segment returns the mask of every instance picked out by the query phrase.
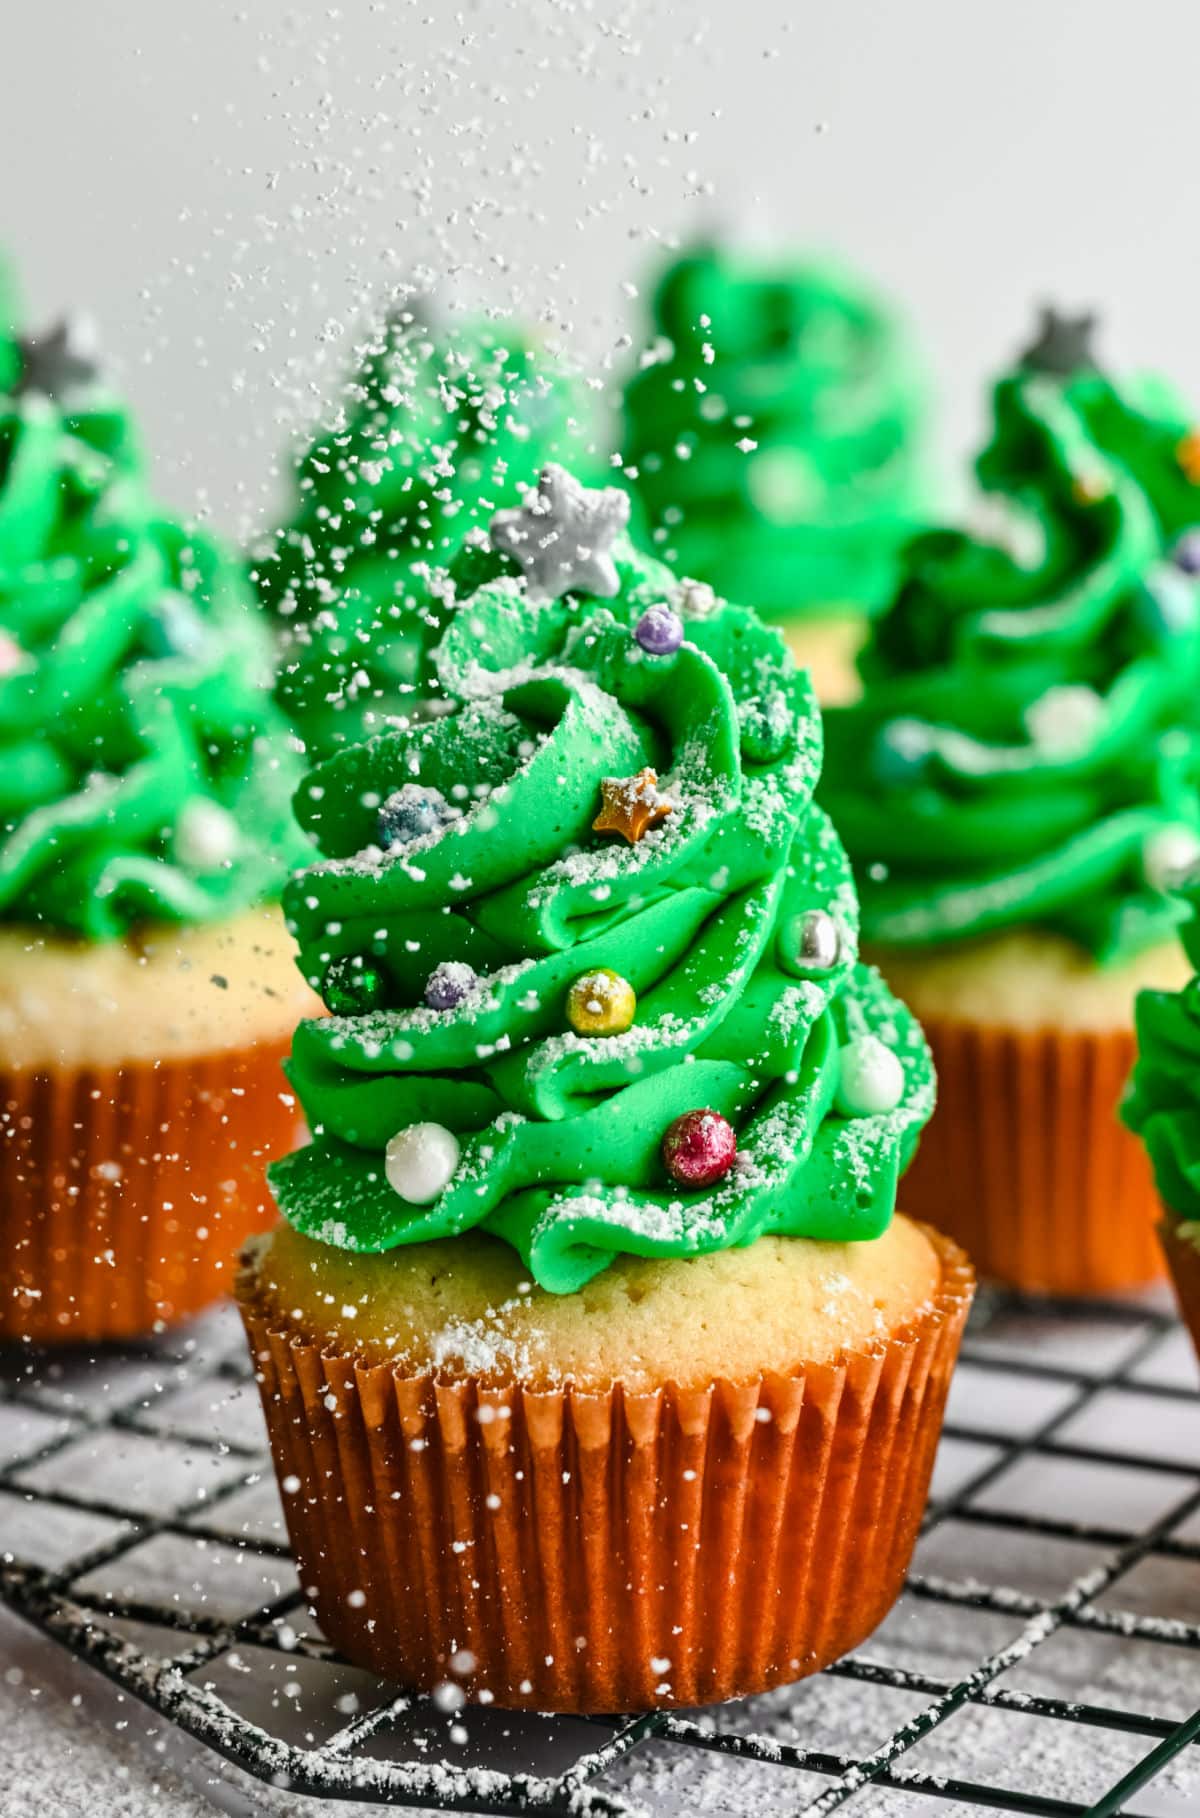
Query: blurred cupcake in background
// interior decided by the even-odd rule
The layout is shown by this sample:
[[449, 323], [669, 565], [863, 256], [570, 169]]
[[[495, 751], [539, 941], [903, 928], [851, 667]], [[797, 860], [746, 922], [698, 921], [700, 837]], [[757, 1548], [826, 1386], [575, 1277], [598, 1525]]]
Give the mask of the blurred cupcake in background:
[[261, 1158], [294, 1138], [297, 1116], [279, 1065], [304, 992], [274, 899], [306, 848], [288, 814], [299, 746], [272, 701], [269, 641], [240, 570], [210, 538], [155, 507], [127, 412], [103, 384], [83, 332], [67, 323], [42, 336], [0, 336], [0, 1284], [0, 1337], [48, 1341], [130, 1337], [202, 1307], [230, 1286], [230, 1256], [267, 1213]]
[[1200, 854], [1196, 699], [1200, 678], [1200, 600], [1190, 539], [1176, 534], [1200, 501], [1185, 464], [1190, 446], [1164, 390], [1127, 392], [1094, 368], [1084, 323], [1049, 316], [1017, 369], [994, 389], [994, 436], [976, 465], [981, 483], [1003, 506], [1004, 544], [956, 531], [933, 531], [908, 546], [900, 584], [861, 658], [862, 701], [828, 715], [824, 798], [857, 865], [866, 947], [925, 1023], [940, 1074], [939, 1106], [908, 1184], [908, 1203], [968, 1244], [982, 1272], [1025, 1289], [1071, 1294], [1125, 1289], [1158, 1274], [1153, 1187], [1144, 1156], [1115, 1112], [1133, 1056], [1133, 1000], [1141, 987], [1177, 988], [1186, 973], [1175, 934], [1183, 911], [1171, 887]]
[[665, 269], [653, 296], [652, 345], [625, 386], [623, 455], [627, 477], [660, 553], [681, 574], [696, 577], [783, 626], [797, 660], [810, 668], [820, 700], [843, 700], [857, 691], [853, 660], [867, 617], [892, 591], [897, 548], [915, 528], [927, 500], [920, 438], [926, 387], [899, 319], [861, 281], [839, 267], [742, 253], [702, 244]]
[[1195, 917], [1200, 898], [1200, 872], [1195, 872], [1180, 889], [1191, 913], [1182, 930], [1182, 943], [1192, 975], [1178, 991], [1145, 991], [1138, 997], [1136, 1011], [1137, 1059], [1123, 1107], [1125, 1120], [1144, 1142], [1151, 1161], [1162, 1206], [1159, 1231], [1182, 1312], [1200, 1353], [1200, 976], [1200, 922]]
[[547, 459], [569, 457], [577, 469], [588, 460], [586, 392], [553, 358], [509, 323], [432, 327], [421, 304], [398, 306], [379, 323], [363, 348], [333, 421], [296, 462], [294, 511], [257, 554], [253, 571], [261, 596], [276, 617], [282, 635], [278, 696], [315, 759], [384, 727], [390, 718], [420, 709], [438, 686], [427, 665], [456, 589], [471, 570], [471, 552], [501, 498], [536, 480]]
[[249, 1246], [238, 1286], [299, 1569], [326, 1635], [356, 1664], [428, 1690], [453, 1675], [470, 1698], [543, 1710], [603, 1711], [706, 1703], [803, 1677], [865, 1636], [897, 1596], [918, 1527], [973, 1277], [958, 1248], [895, 1213], [897, 1183], [934, 1101], [929, 1054], [915, 1021], [857, 955], [857, 908], [847, 858], [812, 792], [820, 768], [820, 725], [810, 688], [775, 631], [641, 555], [621, 532], [629, 501], [618, 489], [588, 490], [552, 465], [533, 504], [496, 515], [493, 574], [459, 604], [435, 653], [447, 711], [339, 752], [312, 771], [295, 804], [324, 854], [285, 893], [304, 969], [334, 1014], [299, 1027], [289, 1068], [314, 1139], [270, 1170], [285, 1224]]

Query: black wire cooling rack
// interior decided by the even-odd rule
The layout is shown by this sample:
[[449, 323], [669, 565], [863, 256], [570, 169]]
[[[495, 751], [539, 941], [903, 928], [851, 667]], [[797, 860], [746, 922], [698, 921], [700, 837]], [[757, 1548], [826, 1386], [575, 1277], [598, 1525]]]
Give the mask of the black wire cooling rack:
[[855, 1815], [996, 1811], [1052, 1818], [1180, 1818], [1200, 1807], [1200, 1607], [1200, 1407], [1190, 1346], [1164, 1305], [1037, 1306], [986, 1295], [974, 1313], [954, 1387], [928, 1519], [902, 1600], [869, 1642], [822, 1675], [764, 1697], [693, 1713], [598, 1719], [540, 1718], [465, 1706], [455, 1684], [416, 1700], [340, 1661], [314, 1627], [289, 1558], [254, 1385], [232, 1314], [216, 1314], [183, 1339], [87, 1359], [9, 1353], [0, 1368], [0, 1594], [21, 1616], [150, 1709], [148, 1724], [175, 1726], [256, 1780], [322, 1799], [482, 1813], [665, 1814], [768, 1812], [812, 1818], [849, 1806]]

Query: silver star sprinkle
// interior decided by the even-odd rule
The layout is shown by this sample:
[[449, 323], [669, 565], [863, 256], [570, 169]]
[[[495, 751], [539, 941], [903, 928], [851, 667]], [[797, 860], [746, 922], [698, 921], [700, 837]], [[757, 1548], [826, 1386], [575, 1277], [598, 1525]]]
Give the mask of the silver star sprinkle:
[[630, 506], [627, 494], [615, 488], [589, 489], [558, 464], [548, 464], [542, 471], [536, 491], [525, 506], [498, 512], [490, 522], [492, 548], [514, 558], [524, 571], [531, 600], [555, 599], [572, 590], [608, 599], [618, 593], [619, 579], [611, 552], [616, 537], [628, 522]]
[[14, 390], [19, 394], [37, 391], [57, 400], [94, 384], [99, 376], [100, 368], [97, 358], [97, 338], [93, 324], [85, 316], [66, 317], [42, 333], [20, 337], [18, 342], [22, 365]]

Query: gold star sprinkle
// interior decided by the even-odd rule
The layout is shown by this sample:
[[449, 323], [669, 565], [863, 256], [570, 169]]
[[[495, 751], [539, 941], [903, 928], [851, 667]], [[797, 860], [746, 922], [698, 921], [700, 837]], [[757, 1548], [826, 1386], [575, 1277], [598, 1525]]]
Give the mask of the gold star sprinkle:
[[620, 834], [631, 844], [637, 844], [649, 828], [659, 823], [672, 812], [673, 803], [659, 793], [657, 773], [647, 766], [633, 776], [624, 778], [603, 778], [601, 785], [603, 807], [592, 824], [595, 831]]
[[1101, 502], [1110, 495], [1110, 487], [1106, 476], [1098, 471], [1088, 471], [1077, 474], [1072, 484], [1072, 493], [1076, 502], [1083, 506], [1090, 506]]
[[1200, 429], [1194, 428], [1184, 435], [1176, 447], [1176, 460], [1186, 479], [1193, 484], [1200, 484]]

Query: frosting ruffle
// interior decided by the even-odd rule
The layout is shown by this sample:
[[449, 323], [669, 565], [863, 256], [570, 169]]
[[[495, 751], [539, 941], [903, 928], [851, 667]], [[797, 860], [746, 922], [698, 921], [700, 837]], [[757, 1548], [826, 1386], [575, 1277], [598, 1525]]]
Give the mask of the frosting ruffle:
[[1104, 962], [1128, 955], [1168, 935], [1181, 916], [1169, 886], [1200, 851], [1194, 702], [1200, 675], [1200, 592], [1188, 561], [1170, 560], [1170, 533], [1186, 515], [1184, 495], [1146, 489], [1148, 440], [1109, 381], [1090, 373], [1068, 384], [1023, 371], [996, 387], [994, 438], [977, 465], [982, 484], [1004, 501], [1006, 547], [963, 532], [932, 531], [908, 545], [900, 587], [859, 662], [865, 688], [861, 702], [826, 715], [827, 761], [822, 794], [857, 866], [865, 937], [887, 945], [920, 946], [1030, 923], [1059, 930]]
[[[386, 732], [319, 765], [297, 795], [297, 814], [327, 857], [291, 882], [284, 903], [306, 976], [330, 997], [349, 967], [370, 978], [374, 1007], [300, 1025], [289, 1070], [316, 1140], [270, 1170], [281, 1211], [303, 1233], [341, 1247], [375, 1251], [482, 1226], [511, 1242], [547, 1290], [573, 1291], [620, 1253], [685, 1257], [775, 1232], [842, 1240], [877, 1236], [893, 1213], [896, 1180], [932, 1107], [932, 1069], [920, 1030], [876, 975], [856, 962], [857, 906], [844, 851], [812, 795], [820, 764], [820, 724], [809, 689], [776, 636], [750, 613], [680, 584], [621, 540], [616, 548], [617, 593], [603, 604], [574, 596], [539, 602], [508, 576], [486, 582], [454, 611], [433, 658], [451, 712], [411, 728]], [[737, 1130], [738, 1160], [715, 1186], [687, 1191], [665, 1175], [659, 1149], [673, 1120], [703, 1107]], [[429, 1205], [408, 1203], [390, 1186], [384, 1152], [395, 1133], [431, 1122], [456, 1135], [462, 1154], [445, 1187]], [[899, 1061], [891, 1109], [846, 1116], [836, 1109], [845, 1047], [871, 1036]], [[621, 1034], [579, 1034], [566, 1017], [571, 984], [606, 968], [636, 993], [636, 1016]], [[655, 820], [633, 844], [593, 830], [602, 798], [625, 802], [614, 777], [653, 790]], [[400, 845], [381, 844], [380, 820], [409, 784], [433, 823]], [[678, 648], [652, 655], [633, 634], [648, 608], [666, 604], [685, 615]], [[810, 969], [796, 964], [795, 921], [814, 909], [837, 928], [835, 948]], [[427, 1007], [433, 977], [450, 985], [449, 1008]]]
[[916, 524], [925, 488], [916, 446], [924, 392], [902, 330], [876, 299], [848, 274], [831, 267], [758, 263], [701, 248], [670, 267], [655, 293], [652, 319], [665, 345], [629, 379], [625, 391], [625, 459], [636, 476], [632, 485], [663, 553], [674, 566], [778, 620], [845, 605], [873, 609], [885, 598], [893, 579], [896, 548]]
[[19, 389], [20, 350], [8, 343], [10, 393], [0, 400], [0, 920], [45, 924], [95, 940], [116, 939], [141, 919], [198, 922], [224, 917], [277, 893], [287, 872], [307, 852], [288, 809], [301, 770], [289, 730], [271, 699], [270, 648], [239, 570], [209, 538], [159, 514], [147, 496], [142, 465], [125, 411], [96, 391], [60, 401], [37, 389]]
[[564, 376], [515, 331], [478, 325], [452, 334], [435, 331], [409, 309], [388, 315], [367, 345], [332, 428], [322, 433], [296, 464], [296, 512], [257, 556], [254, 573], [261, 595], [283, 627], [279, 696], [314, 759], [381, 729], [396, 715], [413, 712], [430, 694], [429, 657], [447, 621], [455, 581], [445, 573], [458, 554], [484, 531], [497, 504], [520, 483], [532, 483], [546, 461], [582, 444], [586, 435], [580, 401]]

